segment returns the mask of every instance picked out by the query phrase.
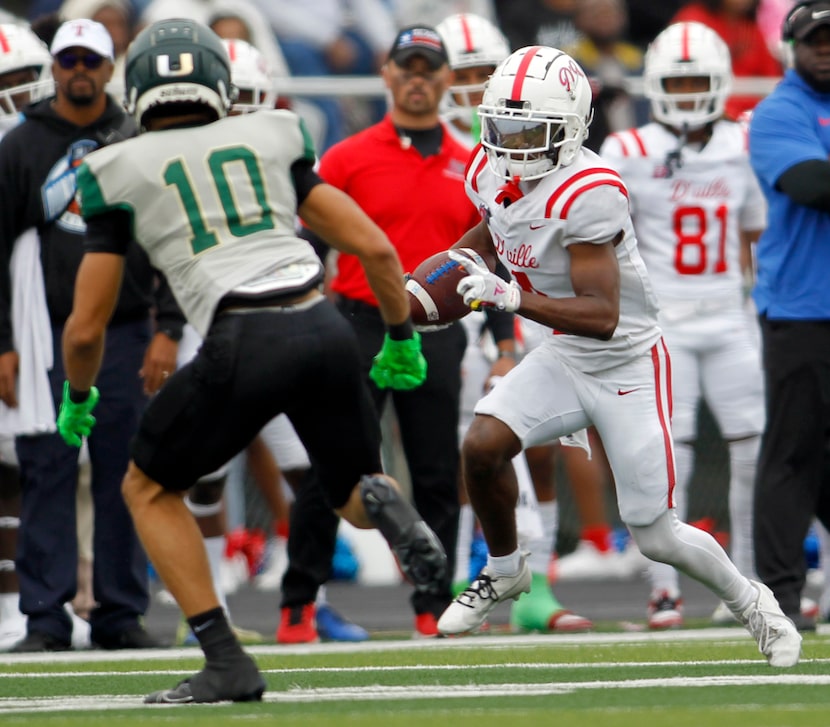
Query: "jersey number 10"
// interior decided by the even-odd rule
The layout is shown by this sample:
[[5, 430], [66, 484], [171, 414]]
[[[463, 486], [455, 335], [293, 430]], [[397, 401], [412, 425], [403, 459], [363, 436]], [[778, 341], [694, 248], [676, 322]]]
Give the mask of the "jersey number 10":
[[[275, 227], [272, 211], [266, 199], [263, 175], [256, 155], [248, 148], [239, 146], [214, 150], [208, 157], [207, 164], [210, 179], [222, 208], [228, 232], [235, 237], [242, 237]], [[209, 228], [204, 211], [204, 204], [199, 198], [191, 181], [192, 175], [182, 158], [177, 158], [166, 165], [163, 177], [168, 186], [174, 186], [178, 193], [191, 229], [190, 243], [194, 254], [198, 254], [220, 243], [215, 231]], [[248, 215], [248, 220], [244, 221], [236, 201], [240, 197], [232, 187], [227, 165], [235, 163], [234, 170], [243, 169], [259, 209], [256, 215]]]

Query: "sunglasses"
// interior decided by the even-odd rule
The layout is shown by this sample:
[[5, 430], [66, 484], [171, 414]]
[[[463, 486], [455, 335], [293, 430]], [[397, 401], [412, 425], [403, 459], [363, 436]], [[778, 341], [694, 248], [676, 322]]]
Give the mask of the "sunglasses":
[[72, 70], [79, 61], [89, 70], [94, 70], [100, 67], [104, 61], [104, 57], [98, 54], [91, 52], [81, 54], [72, 52], [57, 54], [56, 59], [60, 67], [65, 70]]

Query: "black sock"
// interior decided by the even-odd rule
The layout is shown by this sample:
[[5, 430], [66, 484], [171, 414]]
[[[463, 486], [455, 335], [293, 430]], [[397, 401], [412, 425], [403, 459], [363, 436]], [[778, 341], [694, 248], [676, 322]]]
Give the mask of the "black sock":
[[233, 632], [222, 608], [218, 607], [192, 617], [187, 620], [203, 651], [207, 661], [225, 659], [243, 654], [242, 648]]

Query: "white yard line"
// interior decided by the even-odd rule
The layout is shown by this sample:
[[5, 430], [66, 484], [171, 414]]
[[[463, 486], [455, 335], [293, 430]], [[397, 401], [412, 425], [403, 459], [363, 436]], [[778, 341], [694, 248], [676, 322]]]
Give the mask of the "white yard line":
[[[549, 684], [501, 683], [503, 684], [438, 686], [422, 685], [405, 687], [399, 686], [370, 686], [308, 689], [296, 688], [281, 692], [271, 691], [266, 693], [264, 701], [274, 703], [290, 703], [348, 701], [390, 701], [431, 699], [546, 696], [568, 694], [583, 690], [679, 688], [730, 686], [801, 685], [822, 686], [830, 685], [830, 675], [803, 675], [769, 674], [761, 675], [683, 677], [644, 679], [574, 682]], [[99, 695], [95, 696], [36, 698], [21, 699], [17, 698], [0, 699], [0, 715], [23, 714], [65, 711], [87, 711], [94, 712], [142, 708], [157, 710], [165, 707], [142, 705], [141, 697], [134, 695]]]
[[[715, 640], [725, 643], [751, 643], [751, 638], [746, 631], [738, 627], [681, 630], [675, 631], [566, 634], [541, 635], [537, 634], [487, 636], [482, 635], [454, 638], [409, 640], [373, 640], [357, 643], [334, 642], [291, 646], [279, 645], [261, 645], [245, 647], [252, 655], [298, 655], [347, 653], [351, 654], [440, 649], [475, 649], [486, 647], [509, 650], [545, 646], [618, 645], [649, 643], [676, 643]], [[0, 654], [0, 665], [43, 663], [49, 664], [87, 662], [93, 663], [153, 660], [175, 660], [189, 657], [201, 661], [202, 654], [196, 647], [139, 650], [54, 652], [29, 654]]]
[[[282, 675], [317, 674], [323, 673], [338, 674], [352, 674], [390, 672], [407, 672], [460, 671], [505, 669], [548, 670], [611, 669], [623, 666], [627, 668], [647, 668], [664, 669], [668, 667], [681, 668], [705, 665], [710, 667], [725, 666], [756, 666], [764, 662], [757, 659], [653, 661], [643, 662], [627, 661], [621, 662], [569, 662], [543, 663], [505, 662], [496, 664], [462, 665], [403, 665], [340, 667], [312, 667], [259, 669], [264, 674]], [[16, 678], [35, 679], [77, 678], [87, 676], [179, 676], [193, 674], [193, 669], [160, 670], [154, 669], [126, 671], [122, 670], [87, 670], [52, 672], [0, 672], [0, 680]], [[800, 664], [830, 664], [830, 658], [818, 659], [802, 659]]]

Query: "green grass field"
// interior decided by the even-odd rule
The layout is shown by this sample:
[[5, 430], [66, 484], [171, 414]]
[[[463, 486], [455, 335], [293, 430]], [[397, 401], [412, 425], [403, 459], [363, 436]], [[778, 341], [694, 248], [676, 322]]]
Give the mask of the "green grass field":
[[696, 629], [660, 634], [595, 634], [575, 636], [483, 636], [430, 641], [373, 640], [364, 644], [323, 644], [300, 647], [256, 646], [251, 649], [264, 673], [269, 688], [263, 703], [165, 707], [142, 705], [144, 694], [172, 684], [201, 667], [200, 651], [183, 649], [137, 653], [83, 652], [52, 655], [0, 655], [0, 723], [4, 727], [42, 725], [199, 725], [256, 724], [396, 727], [400, 725], [523, 725], [630, 727], [828, 727], [830, 723], [830, 639], [815, 635], [805, 636], [802, 664], [790, 670], [771, 669], [742, 628]]

